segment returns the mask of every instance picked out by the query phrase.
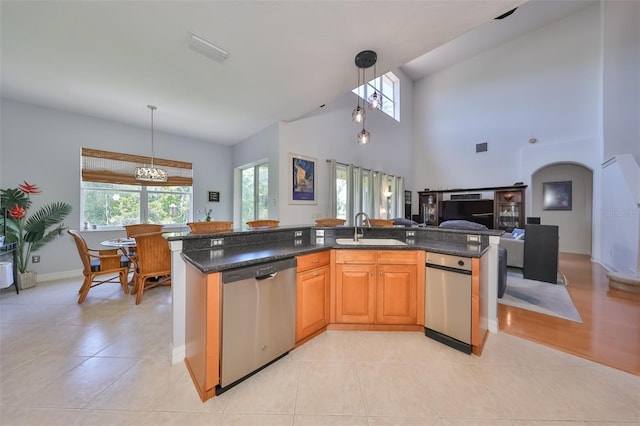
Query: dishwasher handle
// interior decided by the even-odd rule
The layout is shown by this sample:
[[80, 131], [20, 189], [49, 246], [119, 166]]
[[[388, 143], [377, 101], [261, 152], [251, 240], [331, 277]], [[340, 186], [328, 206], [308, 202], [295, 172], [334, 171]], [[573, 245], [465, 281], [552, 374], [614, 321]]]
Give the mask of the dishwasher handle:
[[426, 268], [430, 268], [437, 269], [449, 272], [461, 274], [466, 275], [472, 275], [472, 271], [455, 268], [447, 266], [439, 265], [430, 263], [426, 263]]
[[274, 273], [264, 275], [255, 277], [256, 280], [259, 281], [271, 279], [275, 278], [278, 274], [278, 272], [274, 272]]

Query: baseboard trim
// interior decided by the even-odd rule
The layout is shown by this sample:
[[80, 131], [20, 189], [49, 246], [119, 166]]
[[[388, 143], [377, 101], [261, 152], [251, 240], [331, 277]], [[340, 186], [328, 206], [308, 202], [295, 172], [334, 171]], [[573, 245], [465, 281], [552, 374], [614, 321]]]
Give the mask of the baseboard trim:
[[498, 333], [498, 320], [496, 319], [491, 319], [493, 320], [488, 320], [488, 330], [492, 333]]
[[82, 278], [83, 276], [82, 270], [72, 270], [70, 271], [66, 271], [51, 273], [47, 273], [43, 274], [39, 273], [37, 275], [37, 281], [38, 283], [42, 282], [46, 282], [59, 280], [66, 279], [78, 278]]
[[172, 355], [171, 360], [172, 365], [175, 365], [179, 363], [184, 361], [186, 356], [186, 347], [187, 346], [183, 345], [177, 347], [173, 347], [171, 344], [171, 351]]

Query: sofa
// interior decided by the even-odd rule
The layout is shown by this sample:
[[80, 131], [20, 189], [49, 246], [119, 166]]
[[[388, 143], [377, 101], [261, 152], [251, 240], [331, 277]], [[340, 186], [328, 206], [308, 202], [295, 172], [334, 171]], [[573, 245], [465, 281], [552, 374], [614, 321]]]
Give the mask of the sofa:
[[513, 267], [522, 269], [524, 266], [524, 251], [525, 247], [524, 232], [520, 232], [517, 228], [510, 233], [506, 233], [501, 236], [499, 247], [504, 248], [507, 253], [507, 267]]

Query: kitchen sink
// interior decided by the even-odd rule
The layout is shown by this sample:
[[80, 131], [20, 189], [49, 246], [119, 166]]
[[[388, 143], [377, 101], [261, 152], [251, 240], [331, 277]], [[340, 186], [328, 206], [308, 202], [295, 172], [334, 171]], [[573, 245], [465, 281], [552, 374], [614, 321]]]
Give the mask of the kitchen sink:
[[357, 242], [352, 238], [338, 238], [335, 240], [338, 245], [353, 245], [376, 246], [403, 246], [407, 245], [406, 243], [396, 239], [386, 238], [360, 238]]

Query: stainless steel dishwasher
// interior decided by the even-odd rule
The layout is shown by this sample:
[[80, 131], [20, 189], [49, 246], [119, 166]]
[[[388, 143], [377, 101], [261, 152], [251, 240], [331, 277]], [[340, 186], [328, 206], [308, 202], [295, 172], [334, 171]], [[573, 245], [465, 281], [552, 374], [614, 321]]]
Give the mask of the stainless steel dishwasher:
[[425, 335], [468, 354], [472, 351], [471, 339], [472, 269], [470, 258], [434, 253], [427, 253], [426, 262], [425, 320]]
[[296, 259], [292, 258], [222, 272], [221, 341], [221, 371], [220, 384], [216, 388], [216, 394], [220, 394], [288, 353], [295, 346], [296, 294]]

